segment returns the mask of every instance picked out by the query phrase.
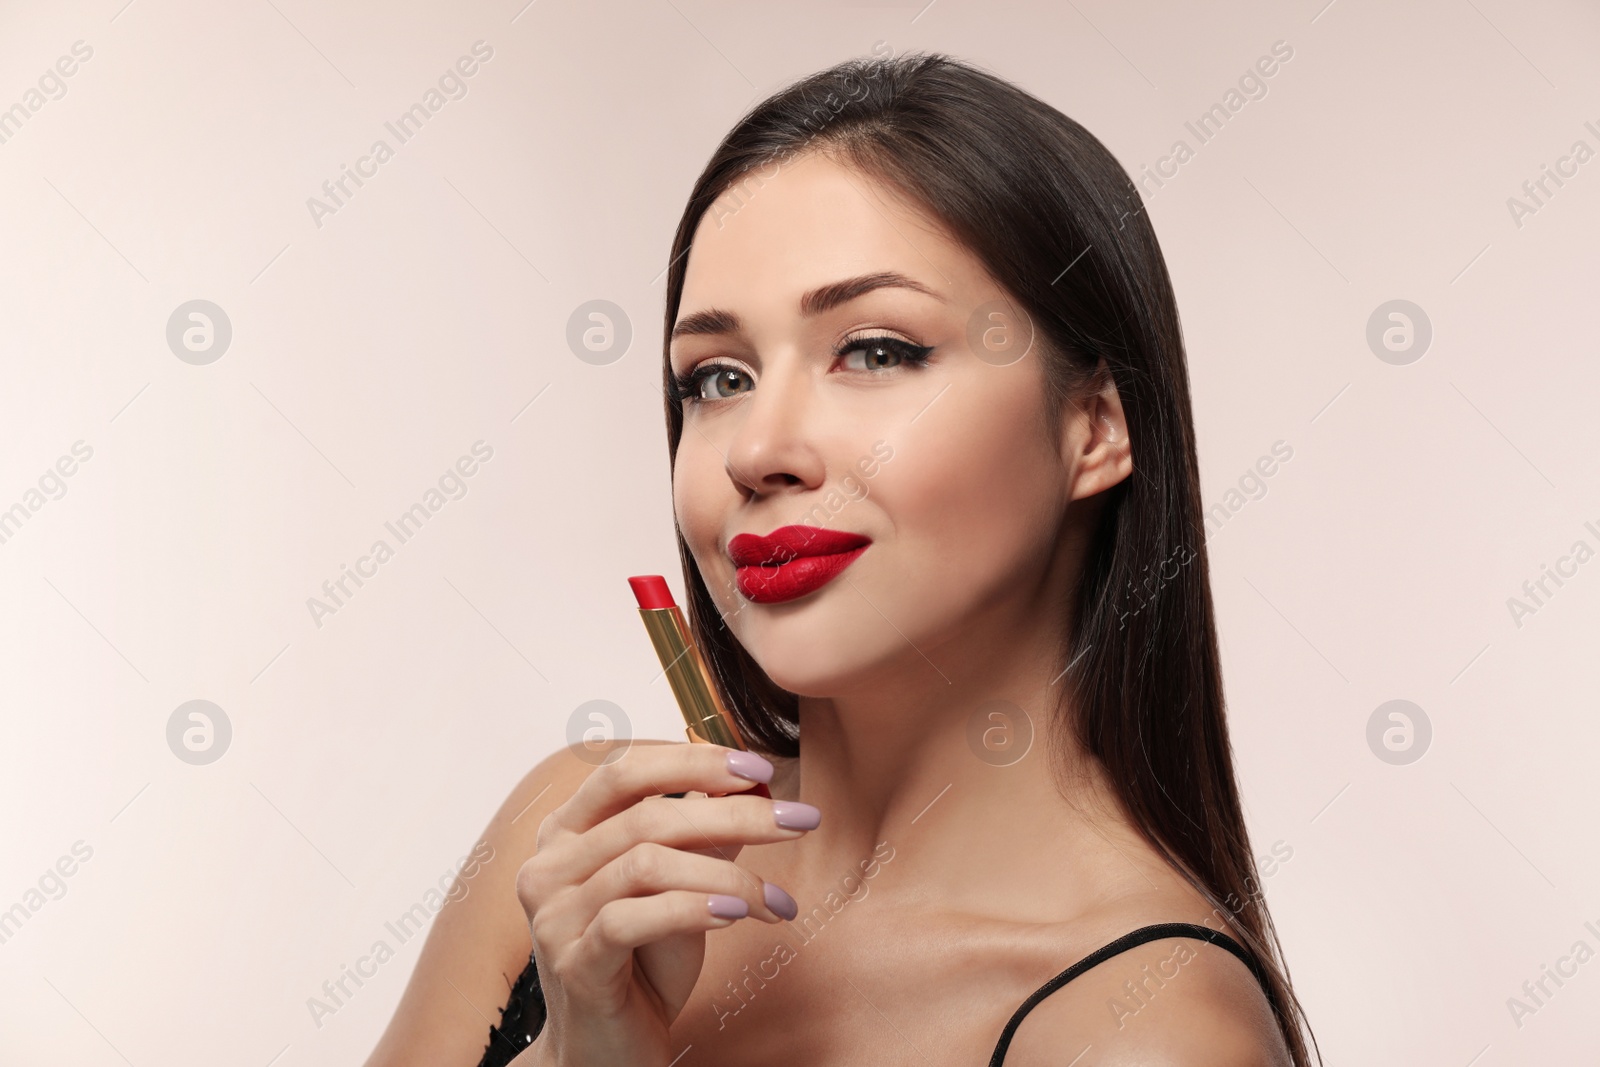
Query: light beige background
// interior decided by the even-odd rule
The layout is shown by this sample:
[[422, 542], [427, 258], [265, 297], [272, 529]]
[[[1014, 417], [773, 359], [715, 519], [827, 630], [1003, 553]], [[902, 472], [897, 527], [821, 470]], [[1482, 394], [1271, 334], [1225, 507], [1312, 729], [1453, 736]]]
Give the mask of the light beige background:
[[[27, 913], [0, 948], [0, 1061], [22, 1064], [355, 1065], [376, 1041], [416, 960], [417, 937], [319, 1027], [306, 1004], [458, 863], [517, 777], [565, 740], [573, 710], [595, 698], [619, 705], [637, 736], [682, 737], [623, 577], [653, 571], [678, 579], [657, 371], [666, 251], [689, 186], [717, 141], [748, 105], [793, 79], [852, 55], [936, 48], [988, 66], [1085, 123], [1138, 178], [1278, 40], [1294, 55], [1147, 203], [1174, 277], [1189, 348], [1206, 504], [1241, 504], [1209, 538], [1238, 768], [1257, 854], [1280, 842], [1293, 852], [1265, 886], [1328, 1062], [1494, 1066], [1593, 1056], [1600, 961], [1589, 961], [1518, 1027], [1506, 1001], [1600, 925], [1595, 709], [1600, 560], [1588, 560], [1518, 626], [1507, 601], [1581, 541], [1600, 549], [1594, 310], [1600, 159], [1587, 162], [1519, 226], [1506, 202], [1581, 141], [1600, 151], [1600, 14], [1578, 2], [1004, 3], [737, 5], [698, 2], [386, 4], [108, 0], [0, 7], [0, 109], [16, 106], [77, 40], [93, 53], [0, 147], [0, 508], [12, 508], [79, 439], [93, 454], [0, 548], [0, 697], [4, 711], [0, 906]], [[480, 439], [494, 456], [320, 628], [306, 605]], [[493, 57], [334, 214], [314, 222], [306, 200], [358, 158], [478, 40]], [[1416, 302], [1432, 322], [1432, 346], [1408, 366], [1380, 361], [1364, 337], [1372, 311], [1393, 298]], [[1415, 701], [1434, 730], [1424, 758], [1396, 767], [1368, 749], [1367, 720], [1389, 699]], [[569, 315], [595, 298], [624, 308], [634, 340], [611, 365], [581, 362], [565, 342]], [[230, 348], [205, 367], [178, 360], [164, 335], [175, 308], [210, 299], [232, 322]], [[190, 766], [168, 748], [168, 718], [194, 698], [220, 705], [233, 730], [222, 759]], [[1226, 495], [1279, 440], [1293, 450], [1255, 497]], [[78, 841], [89, 851], [56, 900], [28, 895]]]

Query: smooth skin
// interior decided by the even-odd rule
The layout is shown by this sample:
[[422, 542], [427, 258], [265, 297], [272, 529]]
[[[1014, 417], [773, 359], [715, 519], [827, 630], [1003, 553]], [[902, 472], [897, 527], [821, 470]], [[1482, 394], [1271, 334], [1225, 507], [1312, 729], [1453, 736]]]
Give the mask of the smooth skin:
[[[672, 484], [677, 522], [728, 626], [776, 683], [799, 695], [805, 754], [776, 762], [772, 796], [819, 807], [822, 823], [811, 832], [775, 832], [765, 799], [702, 794], [733, 790], [713, 746], [637, 743], [607, 767], [557, 752], [518, 785], [484, 835], [505, 862], [477, 875], [485, 886], [440, 911], [399, 1009], [367, 1067], [475, 1062], [533, 943], [545, 974], [551, 1021], [519, 1066], [804, 1064], [813, 1067], [874, 1062], [985, 1064], [1011, 1012], [1043, 982], [1104, 943], [1145, 923], [1188, 920], [1238, 935], [1133, 828], [1099, 762], [1060, 737], [1061, 783], [1047, 758], [1061, 619], [1105, 491], [1132, 474], [1134, 456], [1114, 383], [1067, 409], [1058, 436], [1047, 433], [1043, 365], [1035, 351], [1011, 363], [975, 356], [968, 343], [973, 317], [1008, 296], [936, 220], [888, 188], [817, 152], [714, 206], [698, 226], [677, 321], [699, 316], [702, 331], [673, 338], [670, 366], [680, 376], [705, 368], [686, 413]], [[1189, 938], [1152, 942], [1102, 963], [1035, 1006], [1012, 1038], [1007, 1067], [1282, 1065], [1290, 1062], [1261, 991], [1245, 966], [1223, 949]], [[760, 605], [739, 595], [728, 539], [793, 523], [854, 531], [874, 541], [836, 580], [796, 601]], [[1023, 758], [998, 766], [973, 749], [974, 716], [1007, 701], [1010, 730], [1025, 716], [1035, 737]], [[802, 309], [802, 296], [847, 279], [894, 272], [915, 285], [874, 287], [826, 310]], [[717, 928], [703, 909], [705, 893], [736, 893], [750, 902], [750, 917]], [[799, 901], [798, 920], [782, 923], [761, 901], [763, 878]], [[885, 337], [932, 348], [923, 366], [897, 346], [857, 341]], [[703, 332], [714, 308], [739, 328]]]

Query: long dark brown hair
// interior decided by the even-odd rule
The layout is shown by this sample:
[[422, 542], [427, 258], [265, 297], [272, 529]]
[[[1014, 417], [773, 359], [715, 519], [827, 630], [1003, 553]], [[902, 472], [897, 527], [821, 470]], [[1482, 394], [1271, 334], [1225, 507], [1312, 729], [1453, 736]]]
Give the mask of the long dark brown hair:
[[[663, 378], [670, 453], [674, 464], [684, 422], [666, 355], [678, 313], [692, 238], [707, 209], [726, 191], [734, 208], [806, 152], [822, 152], [910, 198], [942, 221], [1032, 319], [1056, 428], [1065, 403], [1082, 397], [1110, 374], [1124, 408], [1134, 460], [1132, 475], [1107, 492], [1077, 587], [1061, 609], [1069, 638], [1057, 662], [1065, 681], [1051, 731], [1074, 730], [1083, 747], [1103, 764], [1126, 811], [1155, 848], [1229, 920], [1265, 970], [1277, 1023], [1297, 1067], [1308, 1067], [1308, 1024], [1290, 983], [1278, 937], [1259, 887], [1232, 766], [1206, 552], [1186, 359], [1174, 292], [1156, 237], [1129, 174], [1101, 142], [1065, 114], [991, 73], [941, 53], [907, 53], [900, 56], [849, 60], [805, 78], [754, 106], [725, 137], [695, 183], [672, 244], [665, 305]], [[774, 684], [728, 629], [680, 532], [689, 619], [749, 746], [785, 758], [800, 754], [798, 698]]]

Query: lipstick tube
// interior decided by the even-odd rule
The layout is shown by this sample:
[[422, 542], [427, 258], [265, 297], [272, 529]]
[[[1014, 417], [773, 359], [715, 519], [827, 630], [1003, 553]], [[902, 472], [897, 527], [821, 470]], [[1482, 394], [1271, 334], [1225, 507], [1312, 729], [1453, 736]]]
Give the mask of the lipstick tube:
[[[628, 578], [637, 600], [641, 617], [686, 723], [686, 734], [690, 742], [715, 744], [741, 750], [747, 749], [732, 716], [718, 696], [702, 654], [691, 635], [685, 618], [661, 575], [648, 575]], [[752, 789], [742, 791], [772, 799], [766, 783], [756, 783]]]

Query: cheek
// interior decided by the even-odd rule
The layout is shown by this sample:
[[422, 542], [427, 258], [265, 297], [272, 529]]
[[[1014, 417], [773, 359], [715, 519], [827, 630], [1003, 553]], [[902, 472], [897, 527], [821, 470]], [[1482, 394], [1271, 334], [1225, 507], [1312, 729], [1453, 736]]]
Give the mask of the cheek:
[[894, 527], [897, 546], [893, 582], [902, 589], [923, 590], [917, 596], [947, 596], [938, 590], [965, 589], [968, 599], [996, 592], [1028, 570], [1045, 567], [1059, 524], [1063, 480], [1059, 459], [1039, 429], [1036, 395], [1023, 403], [974, 407], [967, 411], [954, 404], [941, 421], [899, 447], [873, 491]]
[[[708, 587], [720, 601], [719, 578], [717, 540], [721, 533], [727, 511], [733, 502], [730, 498], [734, 493], [719, 456], [703, 442], [690, 442], [690, 431], [685, 433], [675, 461], [672, 488], [673, 503], [676, 521]], [[730, 563], [727, 576], [732, 573]]]
[[699, 550], [709, 528], [709, 514], [708, 487], [697, 452], [686, 445], [680, 448], [674, 464], [672, 489], [675, 517], [684, 536], [692, 549]]

